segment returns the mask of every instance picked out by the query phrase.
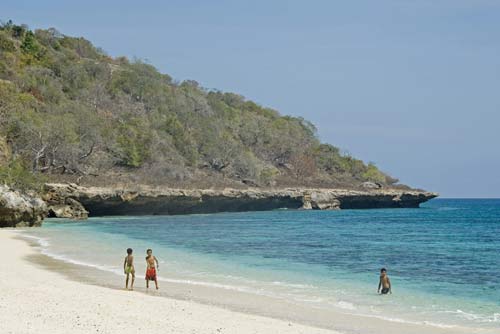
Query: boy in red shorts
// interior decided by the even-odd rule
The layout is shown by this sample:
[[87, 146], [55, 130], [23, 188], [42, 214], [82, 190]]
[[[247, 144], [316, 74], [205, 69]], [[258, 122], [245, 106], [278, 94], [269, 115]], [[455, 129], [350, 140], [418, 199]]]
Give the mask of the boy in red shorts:
[[[147, 266], [145, 280], [146, 278], [146, 287], [149, 288], [149, 281], [154, 281], [155, 283], [156, 288], [158, 291], [157, 272], [156, 272], [158, 268], [159, 271], [159, 265], [158, 261], [156, 257], [152, 255], [152, 251], [153, 250], [149, 249], [147, 251], [147, 255], [146, 260]], [[155, 266], [156, 263], [156, 268]]]

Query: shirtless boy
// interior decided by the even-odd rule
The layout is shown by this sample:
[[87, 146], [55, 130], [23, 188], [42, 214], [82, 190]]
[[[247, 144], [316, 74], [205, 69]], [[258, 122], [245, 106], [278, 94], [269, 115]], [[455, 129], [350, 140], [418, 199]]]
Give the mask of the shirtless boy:
[[382, 268], [380, 272], [380, 279], [378, 287], [378, 293], [385, 294], [391, 293], [392, 295], [391, 287], [391, 283], [389, 278], [387, 275], [387, 270], [384, 268]]
[[[146, 287], [149, 288], [149, 281], [154, 281], [155, 283], [156, 288], [158, 291], [157, 272], [156, 274], [157, 268], [159, 271], [159, 265], [158, 261], [156, 257], [152, 255], [152, 251], [153, 250], [149, 249], [147, 251], [147, 255], [146, 259], [147, 267], [145, 279], [146, 279]], [[156, 268], [155, 266], [156, 263]]]
[[125, 257], [124, 264], [124, 272], [126, 276], [126, 284], [125, 289], [128, 289], [129, 277], [131, 274], [132, 278], [130, 288], [130, 290], [133, 290], [133, 288], [135, 277], [135, 271], [133, 261], [134, 259], [132, 254], [133, 252], [132, 248], [128, 248], [127, 251], [127, 256]]

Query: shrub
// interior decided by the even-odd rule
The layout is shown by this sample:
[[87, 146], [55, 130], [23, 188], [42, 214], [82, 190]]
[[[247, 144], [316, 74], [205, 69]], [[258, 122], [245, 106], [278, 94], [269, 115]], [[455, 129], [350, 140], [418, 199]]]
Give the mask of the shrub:
[[383, 184], [387, 183], [386, 182], [386, 177], [373, 163], [369, 163], [365, 171], [362, 175], [363, 180], [375, 182]]
[[39, 174], [35, 174], [31, 172], [31, 170], [26, 162], [19, 158], [16, 158], [11, 160], [7, 165], [0, 166], [0, 182], [13, 188], [21, 191], [25, 191], [32, 190], [41, 191], [44, 183], [46, 182], [46, 178]]

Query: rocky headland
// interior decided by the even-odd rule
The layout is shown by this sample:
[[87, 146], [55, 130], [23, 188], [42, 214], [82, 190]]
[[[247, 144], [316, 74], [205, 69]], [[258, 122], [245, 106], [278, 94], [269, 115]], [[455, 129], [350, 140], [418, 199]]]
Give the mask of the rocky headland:
[[258, 188], [240, 189], [184, 189], [156, 188], [144, 186], [131, 189], [125, 189], [113, 187], [85, 187], [74, 184], [54, 184], [45, 185], [46, 190], [43, 199], [48, 204], [49, 216], [56, 217], [84, 219], [90, 216], [123, 215], [162, 215], [269, 210], [284, 208], [293, 209], [320, 210], [385, 208], [416, 208], [423, 202], [438, 196], [436, 193], [413, 190], [383, 189], [352, 190], [336, 189], [300, 189], [296, 188], [278, 189], [262, 189]]
[[290, 209], [318, 210], [361, 209], [378, 208], [417, 208], [422, 203], [437, 196], [437, 193], [415, 190], [383, 189], [350, 190], [344, 189], [305, 189], [301, 188], [269, 189], [252, 188], [244, 189], [187, 189], [157, 188], [146, 186], [138, 186], [132, 189], [113, 187], [85, 187], [70, 183], [47, 183], [41, 196], [24, 194], [5, 186], [0, 186], [0, 227], [17, 227], [40, 226], [45, 217], [77, 219], [85, 219], [91, 216], [140, 215], [167, 215], [247, 211], [261, 211], [285, 208]]
[[122, 57], [111, 57], [84, 38], [67, 36], [54, 29], [34, 29], [8, 21], [0, 25], [0, 183], [8, 186], [0, 188], [0, 226], [38, 226], [45, 216], [81, 219], [91, 216], [207, 213], [229, 211], [271, 210], [281, 208], [319, 210], [414, 207], [438, 194], [410, 189], [376, 166], [345, 153], [338, 147], [320, 140], [315, 126], [304, 118], [288, 116], [234, 93], [205, 88], [193, 80], [178, 81], [147, 63]]

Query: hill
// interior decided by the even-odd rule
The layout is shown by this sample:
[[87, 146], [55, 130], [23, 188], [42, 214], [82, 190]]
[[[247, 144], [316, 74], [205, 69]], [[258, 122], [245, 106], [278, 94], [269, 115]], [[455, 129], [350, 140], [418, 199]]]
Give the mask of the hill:
[[205, 89], [192, 80], [177, 82], [141, 60], [130, 60], [124, 57], [111, 57], [84, 38], [66, 36], [54, 29], [32, 31], [26, 25], [16, 25], [10, 21], [0, 25], [0, 182], [21, 189], [31, 189], [45, 182], [74, 182], [84, 185], [138, 184], [189, 188], [295, 186], [342, 188], [359, 188], [363, 182], [370, 181], [385, 187], [402, 187], [397, 180], [380, 171], [375, 165], [341, 153], [339, 148], [319, 141], [313, 124], [302, 118], [281, 115], [278, 111], [261, 106], [237, 94]]

